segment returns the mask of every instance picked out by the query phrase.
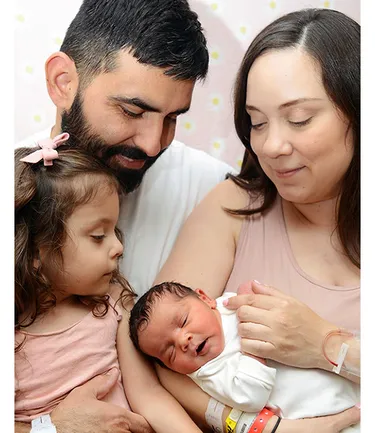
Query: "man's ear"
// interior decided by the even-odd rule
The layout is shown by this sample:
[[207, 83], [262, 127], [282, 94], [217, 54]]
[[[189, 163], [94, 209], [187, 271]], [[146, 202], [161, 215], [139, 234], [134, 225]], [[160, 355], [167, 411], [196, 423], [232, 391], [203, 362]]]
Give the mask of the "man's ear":
[[210, 308], [215, 309], [217, 304], [215, 299], [210, 298], [202, 289], [195, 289], [195, 291], [198, 295], [200, 299], [206, 303]]
[[70, 109], [78, 89], [78, 85], [79, 81], [77, 71], [73, 60], [63, 52], [56, 52], [48, 58], [45, 64], [45, 72], [47, 83], [47, 89], [50, 97], [56, 107], [65, 110]]

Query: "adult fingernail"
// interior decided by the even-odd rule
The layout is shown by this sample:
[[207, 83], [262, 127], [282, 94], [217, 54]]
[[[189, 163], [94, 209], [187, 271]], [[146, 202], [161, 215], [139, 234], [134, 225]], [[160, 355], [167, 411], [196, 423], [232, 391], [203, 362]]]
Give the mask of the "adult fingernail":
[[361, 405], [362, 404], [358, 403], [354, 406], [357, 407], [359, 409], [361, 409]]
[[258, 284], [263, 284], [261, 283], [257, 280], [254, 279], [253, 281]]
[[229, 301], [228, 299], [224, 299], [222, 303], [224, 306], [227, 306]]

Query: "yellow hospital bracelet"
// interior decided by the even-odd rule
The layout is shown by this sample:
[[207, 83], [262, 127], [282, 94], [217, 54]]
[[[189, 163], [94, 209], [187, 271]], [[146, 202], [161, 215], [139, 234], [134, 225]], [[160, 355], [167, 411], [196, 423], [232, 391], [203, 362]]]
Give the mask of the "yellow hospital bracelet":
[[234, 433], [236, 428], [237, 423], [239, 419], [243, 412], [239, 410], [235, 409], [232, 409], [230, 413], [226, 419], [226, 433]]

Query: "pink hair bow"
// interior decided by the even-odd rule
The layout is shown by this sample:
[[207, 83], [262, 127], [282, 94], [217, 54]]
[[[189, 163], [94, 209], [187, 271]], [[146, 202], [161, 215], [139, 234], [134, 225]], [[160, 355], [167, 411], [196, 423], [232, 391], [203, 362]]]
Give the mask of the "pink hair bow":
[[56, 136], [56, 137], [52, 139], [50, 138], [38, 141], [38, 144], [41, 149], [35, 151], [29, 155], [21, 159], [22, 162], [35, 163], [39, 162], [42, 158], [44, 161], [44, 166], [49, 166], [53, 165], [53, 160], [59, 158], [58, 153], [55, 149], [65, 142], [69, 139], [69, 133], [65, 132]]

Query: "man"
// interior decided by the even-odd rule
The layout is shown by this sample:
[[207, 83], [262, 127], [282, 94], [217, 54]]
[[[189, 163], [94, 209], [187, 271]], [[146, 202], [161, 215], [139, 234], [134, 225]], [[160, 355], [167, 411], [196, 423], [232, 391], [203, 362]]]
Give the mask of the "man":
[[[205, 78], [208, 68], [208, 55], [205, 38], [197, 16], [189, 7], [186, 0], [85, 0], [69, 27], [59, 52], [50, 56], [45, 65], [48, 92], [57, 109], [56, 122], [51, 131], [43, 132], [17, 145], [35, 145], [38, 139], [55, 136], [62, 131], [69, 131], [73, 144], [86, 147], [106, 162], [116, 172], [127, 195], [122, 204], [119, 226], [125, 234], [125, 253], [121, 263], [122, 271], [138, 294], [142, 294], [151, 286], [156, 275], [168, 256], [181, 226], [193, 208], [232, 168], [201, 151], [195, 150], [173, 140], [178, 116], [189, 110], [195, 81]], [[139, 433], [153, 431], [141, 416], [98, 400], [104, 397], [116, 380], [116, 373], [110, 372], [107, 376], [97, 377], [80, 389], [74, 390], [51, 414], [58, 433], [130, 432]], [[30, 432], [30, 426], [16, 423], [16, 432]]]
[[57, 109], [56, 122], [51, 131], [46, 131], [17, 145], [35, 145], [35, 139], [58, 135], [62, 131], [70, 132], [72, 142], [80, 146], [88, 142], [91, 151], [106, 161], [116, 171], [126, 193], [134, 192], [126, 197], [122, 207], [120, 226], [125, 234], [125, 253], [121, 264], [122, 270], [138, 294], [142, 294], [152, 285], [154, 277], [166, 259], [182, 224], [192, 209], [232, 168], [203, 152], [190, 148], [173, 140], [178, 116], [189, 109], [195, 81], [206, 77], [208, 66], [208, 55], [205, 38], [196, 14], [190, 10], [186, 0], [149, 1], [143, 0], [100, 1], [86, 0], [82, 5], [67, 32], [60, 50], [49, 57], [45, 66], [48, 92]]

